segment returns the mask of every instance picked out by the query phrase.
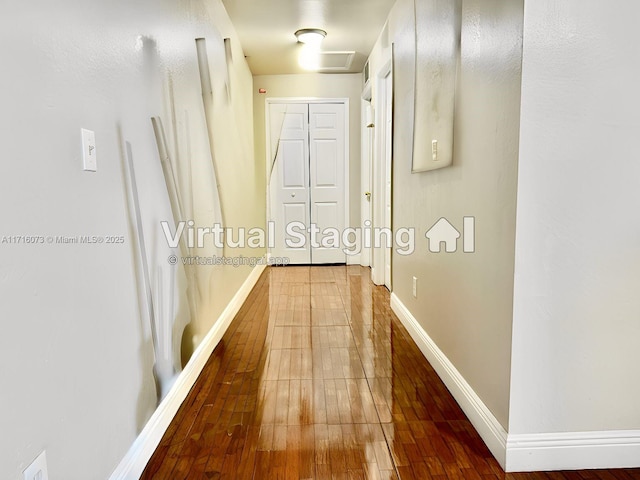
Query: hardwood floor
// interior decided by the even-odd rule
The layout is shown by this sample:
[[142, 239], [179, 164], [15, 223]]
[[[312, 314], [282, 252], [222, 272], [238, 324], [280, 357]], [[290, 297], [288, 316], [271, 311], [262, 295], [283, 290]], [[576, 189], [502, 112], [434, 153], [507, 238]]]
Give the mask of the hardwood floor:
[[640, 469], [518, 474], [505, 474], [390, 308], [388, 290], [370, 284], [368, 269], [357, 267], [283, 267], [267, 269], [220, 343], [169, 428], [141, 478], [157, 480], [208, 479], [428, 479], [438, 480], [555, 479], [640, 479]]

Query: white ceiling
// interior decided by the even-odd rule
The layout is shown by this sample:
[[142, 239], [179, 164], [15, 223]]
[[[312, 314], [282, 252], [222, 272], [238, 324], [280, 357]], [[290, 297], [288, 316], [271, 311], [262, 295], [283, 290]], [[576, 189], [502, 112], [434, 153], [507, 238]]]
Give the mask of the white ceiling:
[[254, 75], [304, 73], [298, 65], [299, 46], [293, 33], [300, 28], [319, 28], [328, 32], [322, 46], [323, 51], [355, 51], [353, 62], [348, 70], [341, 69], [336, 71], [356, 73], [362, 71], [364, 64], [382, 29], [395, 0], [222, 0], [237, 31], [250, 67]]

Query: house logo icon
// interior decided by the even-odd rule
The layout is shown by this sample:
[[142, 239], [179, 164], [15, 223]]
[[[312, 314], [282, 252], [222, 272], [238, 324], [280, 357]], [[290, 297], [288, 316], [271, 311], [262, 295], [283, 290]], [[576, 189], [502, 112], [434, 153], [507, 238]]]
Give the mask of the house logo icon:
[[442, 217], [426, 232], [425, 236], [428, 240], [429, 246], [429, 251], [433, 253], [441, 253], [443, 244], [446, 253], [455, 253], [458, 249], [458, 240], [463, 236], [463, 249], [464, 253], [475, 253], [475, 217], [464, 217], [463, 222], [463, 232], [462, 234], [446, 218]]

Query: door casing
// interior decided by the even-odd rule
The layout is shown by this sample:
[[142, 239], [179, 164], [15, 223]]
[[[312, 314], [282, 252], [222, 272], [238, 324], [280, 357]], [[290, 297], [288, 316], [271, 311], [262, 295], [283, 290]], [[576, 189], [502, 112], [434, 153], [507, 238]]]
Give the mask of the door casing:
[[[389, 139], [387, 135], [386, 122], [394, 120], [388, 118], [389, 113], [393, 118], [393, 61], [391, 57], [378, 72], [376, 76], [376, 95], [374, 99], [375, 107], [375, 131], [374, 150], [372, 170], [372, 204], [373, 229], [383, 228], [392, 230], [393, 224], [392, 215], [387, 214], [387, 199], [392, 200], [391, 194], [392, 184], [392, 161], [393, 153], [392, 149], [393, 135], [392, 131]], [[371, 274], [373, 283], [377, 285], [385, 285], [392, 290], [391, 274], [392, 264], [391, 245], [387, 248], [373, 244], [372, 252], [372, 270]], [[387, 108], [387, 102], [391, 102], [391, 109]]]
[[372, 124], [367, 124], [368, 113], [374, 112], [374, 107], [372, 103], [371, 85], [369, 82], [362, 93], [361, 106], [361, 196], [361, 218], [362, 240], [360, 259], [360, 265], [367, 267], [371, 267], [372, 263], [372, 256], [370, 228], [372, 224], [373, 217], [372, 202], [372, 172], [374, 149], [374, 131], [375, 125], [373, 115], [370, 119]]

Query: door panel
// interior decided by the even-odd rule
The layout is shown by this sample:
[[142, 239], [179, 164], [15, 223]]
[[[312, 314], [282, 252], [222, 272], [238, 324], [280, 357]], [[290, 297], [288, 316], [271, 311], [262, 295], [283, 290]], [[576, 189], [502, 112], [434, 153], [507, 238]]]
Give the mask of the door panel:
[[292, 264], [311, 264], [311, 253], [308, 233], [300, 228], [294, 228], [295, 232], [301, 232], [305, 239], [304, 246], [289, 246], [298, 244], [300, 234], [293, 236], [286, 233], [288, 225], [294, 222], [300, 222], [306, 226], [310, 223], [309, 184], [308, 114], [308, 105], [289, 104], [291, 105], [270, 104], [270, 126], [272, 163], [275, 156], [270, 179], [270, 217], [275, 225], [275, 247], [270, 251], [273, 257], [288, 257]]
[[287, 108], [283, 128], [291, 132], [296, 131], [303, 134], [307, 132], [307, 125], [308, 111], [300, 112], [292, 112], [291, 109], [295, 107], [291, 105], [291, 108]]
[[338, 154], [337, 150], [338, 146], [336, 140], [316, 140], [313, 144], [315, 158], [322, 159], [315, 163], [315, 184], [311, 184], [317, 187], [339, 188], [338, 171], [338, 167], [337, 162], [338, 158]]
[[306, 162], [306, 142], [303, 140], [281, 140], [281, 144], [280, 148], [282, 152], [281, 160], [283, 164], [282, 176], [283, 174], [282, 186], [284, 189], [297, 188], [304, 188], [308, 185]]
[[312, 216], [315, 220], [314, 222], [320, 231], [324, 231], [330, 228], [335, 228], [336, 224], [340, 221], [340, 210], [337, 202], [313, 202], [313, 207]]
[[[345, 227], [345, 169], [346, 165], [345, 152], [345, 104], [311, 104], [309, 108], [310, 128], [310, 158], [311, 170], [310, 186], [311, 220], [321, 231], [327, 228], [335, 228], [341, 235]], [[312, 255], [313, 264], [332, 263], [346, 263], [346, 256], [340, 246], [329, 248], [320, 246], [313, 248]], [[324, 236], [319, 234], [317, 240], [319, 244]]]
[[[309, 224], [309, 220], [308, 203], [287, 203], [282, 205], [283, 211], [282, 216], [285, 227], [283, 238], [286, 254], [291, 258], [293, 264], [293, 254], [298, 260], [294, 263], [301, 263], [305, 264], [310, 262], [309, 257], [310, 246], [308, 242], [309, 237], [305, 226]], [[294, 233], [290, 233], [286, 230], [286, 226], [290, 226]], [[305, 240], [301, 245], [303, 235]]]
[[[320, 232], [330, 228], [336, 229], [339, 239], [345, 227], [345, 170], [346, 166], [345, 151], [345, 104], [269, 104], [269, 116], [272, 162], [275, 156], [270, 181], [270, 218], [275, 224], [275, 248], [271, 249], [271, 256], [289, 257], [292, 264], [346, 263], [346, 257], [340, 245], [327, 247], [321, 246], [324, 236], [318, 232], [312, 242], [308, 230], [297, 227], [293, 228], [295, 235], [287, 234], [285, 228], [293, 222], [300, 222], [308, 228], [313, 223]], [[305, 246], [298, 246], [300, 237], [305, 237]]]
[[333, 129], [337, 128], [338, 122], [337, 113], [317, 113], [313, 119], [312, 128], [317, 129]]

